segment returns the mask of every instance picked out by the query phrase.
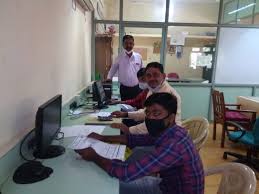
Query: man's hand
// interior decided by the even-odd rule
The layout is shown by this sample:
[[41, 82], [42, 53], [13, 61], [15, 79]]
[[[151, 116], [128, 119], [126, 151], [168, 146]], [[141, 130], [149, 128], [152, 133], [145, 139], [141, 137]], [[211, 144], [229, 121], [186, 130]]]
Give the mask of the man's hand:
[[90, 147], [88, 148], [87, 148], [79, 150], [75, 150], [75, 152], [81, 155], [84, 160], [91, 161], [95, 161], [96, 157], [98, 156], [96, 152]]
[[121, 118], [122, 117], [126, 117], [129, 115], [127, 114], [129, 113], [120, 111], [116, 111], [111, 113], [113, 117]]
[[129, 126], [128, 128], [125, 124], [119, 123], [112, 123], [111, 126], [113, 128], [117, 128], [121, 130], [124, 134], [129, 134], [130, 133], [129, 130]]
[[112, 99], [109, 103], [109, 105], [113, 105], [120, 104], [122, 102], [118, 100], [114, 100]]
[[90, 138], [96, 139], [100, 141], [104, 141], [104, 136], [101, 135], [94, 132], [91, 133], [87, 136]]

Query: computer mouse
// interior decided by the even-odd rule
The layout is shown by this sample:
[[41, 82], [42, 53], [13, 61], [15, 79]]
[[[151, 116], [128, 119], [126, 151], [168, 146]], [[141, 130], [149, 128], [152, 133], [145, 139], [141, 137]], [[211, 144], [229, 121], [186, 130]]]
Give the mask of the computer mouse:
[[42, 163], [38, 161], [31, 161], [27, 162], [18, 167], [15, 172], [13, 178], [14, 182], [20, 184], [25, 184], [37, 182], [45, 179], [48, 178], [53, 171], [54, 170], [49, 167], [45, 167], [47, 166], [42, 165]]

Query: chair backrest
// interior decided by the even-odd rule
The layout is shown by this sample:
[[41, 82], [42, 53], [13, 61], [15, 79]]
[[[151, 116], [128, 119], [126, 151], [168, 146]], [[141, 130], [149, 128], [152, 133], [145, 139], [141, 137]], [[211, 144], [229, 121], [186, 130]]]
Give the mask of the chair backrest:
[[216, 90], [213, 90], [212, 93], [213, 108], [214, 116], [214, 120], [217, 122], [223, 123], [225, 120], [225, 105], [224, 96], [223, 92], [220, 92]]
[[257, 145], [259, 145], [259, 116], [256, 120], [254, 125], [253, 128], [252, 132], [254, 137], [254, 143]]
[[183, 121], [182, 124], [182, 128], [183, 126], [186, 130], [187, 128], [188, 133], [192, 138], [197, 150], [201, 150], [199, 149], [203, 146], [207, 139], [209, 132], [209, 123], [207, 119], [203, 117], [192, 117], [188, 119]]
[[205, 171], [205, 175], [208, 176], [216, 174], [222, 174], [220, 184], [218, 189], [217, 194], [254, 194], [256, 189], [256, 179], [254, 171], [246, 165], [238, 163], [224, 163], [226, 164], [218, 165], [220, 166], [211, 167], [206, 170]]
[[168, 73], [167, 77], [170, 78], [179, 79], [179, 75], [177, 73], [171, 72], [172, 73]]

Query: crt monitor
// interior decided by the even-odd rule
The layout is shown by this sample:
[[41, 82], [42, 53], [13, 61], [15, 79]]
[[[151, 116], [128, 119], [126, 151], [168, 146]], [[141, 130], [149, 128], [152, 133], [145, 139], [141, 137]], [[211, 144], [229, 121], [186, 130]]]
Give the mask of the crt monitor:
[[106, 108], [107, 100], [108, 100], [105, 94], [105, 92], [102, 84], [101, 81], [95, 81], [92, 86], [93, 90], [93, 94], [94, 100], [98, 103], [96, 107], [97, 108], [101, 109], [102, 108]]
[[62, 99], [62, 95], [57, 95], [49, 100], [38, 108], [38, 110], [36, 114], [35, 139], [36, 149], [33, 155], [37, 158], [43, 158], [41, 159], [57, 157], [65, 152], [65, 148], [61, 146], [57, 145], [51, 145], [53, 139], [55, 139], [60, 130], [61, 124], [61, 117]]

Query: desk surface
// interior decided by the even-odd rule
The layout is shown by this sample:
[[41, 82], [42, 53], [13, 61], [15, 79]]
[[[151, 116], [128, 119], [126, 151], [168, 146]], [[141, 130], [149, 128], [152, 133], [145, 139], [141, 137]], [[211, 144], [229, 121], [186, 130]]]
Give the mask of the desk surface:
[[259, 116], [259, 97], [249, 96], [238, 96], [237, 99], [237, 103], [240, 104], [241, 104], [241, 109], [252, 110], [256, 111], [257, 112], [257, 116]]
[[[76, 154], [73, 150], [66, 149], [66, 153], [56, 158], [44, 160], [43, 163], [46, 166], [52, 167], [54, 171], [49, 178], [46, 179], [37, 183], [30, 184], [24, 185], [20, 184], [16, 184], [12, 181], [12, 177], [11, 175], [4, 185], [2, 189], [2, 194], [69, 194], [87, 194], [85, 193], [94, 194], [119, 194], [119, 182], [116, 178], [111, 178], [108, 174], [92, 162], [87, 162], [81, 159], [77, 159]], [[71, 120], [71, 121], [64, 119], [63, 126], [77, 124], [85, 124], [85, 116], [83, 116], [78, 119]], [[102, 133], [105, 135], [115, 135], [119, 134], [119, 130], [111, 128], [107, 126]], [[72, 143], [73, 138], [65, 138], [61, 144], [66, 147], [71, 141]]]

